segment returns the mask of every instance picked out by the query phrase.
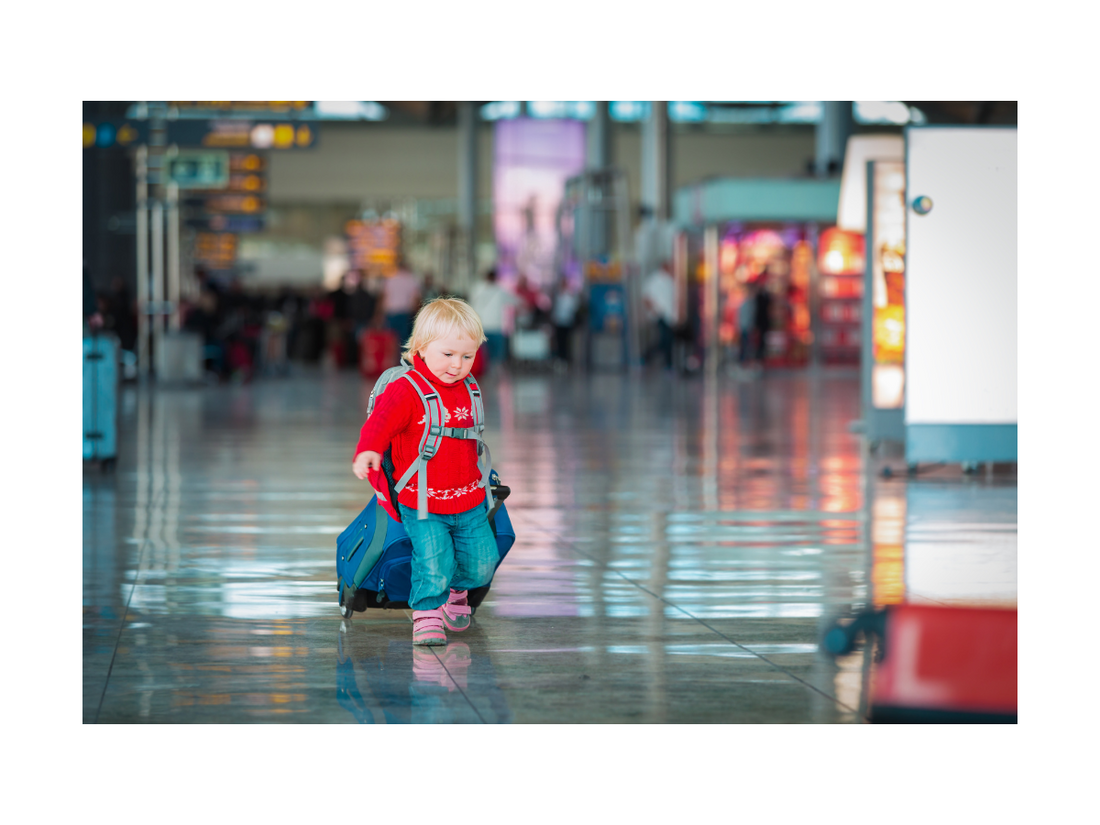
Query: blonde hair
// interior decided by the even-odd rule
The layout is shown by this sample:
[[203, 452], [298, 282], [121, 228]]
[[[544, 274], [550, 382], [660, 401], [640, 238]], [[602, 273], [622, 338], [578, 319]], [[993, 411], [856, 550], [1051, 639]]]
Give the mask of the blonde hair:
[[479, 345], [487, 340], [480, 318], [470, 305], [461, 299], [441, 297], [430, 301], [422, 307], [416, 316], [412, 333], [404, 346], [402, 358], [411, 362], [413, 354], [421, 351], [431, 342], [456, 331], [466, 335]]

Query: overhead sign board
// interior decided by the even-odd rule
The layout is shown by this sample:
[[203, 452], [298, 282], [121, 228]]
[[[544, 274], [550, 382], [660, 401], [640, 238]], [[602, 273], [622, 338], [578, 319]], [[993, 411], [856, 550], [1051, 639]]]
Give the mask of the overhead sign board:
[[245, 110], [249, 111], [298, 112], [309, 109], [312, 105], [312, 101], [170, 101], [169, 106], [184, 110], [238, 111]]
[[230, 181], [229, 164], [229, 153], [224, 151], [213, 151], [201, 152], [185, 151], [167, 159], [167, 171], [169, 179], [183, 189], [221, 189], [226, 187]]
[[186, 219], [185, 223], [189, 228], [214, 232], [229, 232], [242, 234], [263, 232], [266, 224], [263, 216], [211, 215]]
[[115, 148], [148, 143], [148, 126], [145, 122], [134, 120], [99, 120], [92, 122], [83, 122], [83, 148]]
[[385, 220], [377, 221], [350, 220], [345, 225], [345, 230], [351, 267], [371, 275], [378, 274], [388, 276], [393, 274], [396, 270], [397, 255], [400, 244], [400, 225], [396, 220]]
[[195, 237], [193, 255], [196, 262], [200, 263], [213, 270], [231, 270], [236, 262], [239, 244], [239, 235], [229, 232], [199, 231]]
[[213, 194], [198, 198], [187, 198], [187, 205], [199, 207], [208, 215], [221, 214], [258, 215], [263, 213], [267, 207], [266, 199], [257, 195], [227, 192], [222, 194]]
[[170, 120], [167, 125], [167, 142], [178, 146], [227, 149], [284, 150], [313, 148], [318, 140], [317, 125], [277, 120], [229, 119]]

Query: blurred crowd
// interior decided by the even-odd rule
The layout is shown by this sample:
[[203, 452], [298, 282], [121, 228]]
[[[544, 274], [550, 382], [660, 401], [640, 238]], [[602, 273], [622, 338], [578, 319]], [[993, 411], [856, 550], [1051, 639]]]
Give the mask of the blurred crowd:
[[[338, 288], [329, 291], [320, 285], [296, 289], [288, 287], [259, 291], [246, 289], [239, 280], [221, 281], [199, 267], [197, 297], [180, 305], [181, 329], [201, 335], [206, 373], [212, 381], [248, 381], [258, 375], [285, 375], [291, 363], [320, 364], [372, 374], [397, 363], [399, 348], [409, 336], [415, 314], [423, 304], [444, 294], [468, 300], [483, 320], [487, 341], [479, 355], [479, 372], [515, 361], [512, 344], [518, 335], [537, 338], [536, 346], [525, 349], [523, 361], [536, 360], [565, 369], [573, 360], [572, 335], [583, 312], [581, 295], [563, 279], [546, 293], [522, 276], [508, 288], [500, 283], [495, 270], [489, 270], [467, 295], [451, 292], [430, 273], [416, 274], [403, 261], [390, 277], [367, 277], [357, 269], [346, 272]], [[134, 353], [138, 336], [136, 298], [117, 277], [108, 292], [94, 291], [85, 270], [85, 322], [90, 331], [115, 333], [124, 352]]]

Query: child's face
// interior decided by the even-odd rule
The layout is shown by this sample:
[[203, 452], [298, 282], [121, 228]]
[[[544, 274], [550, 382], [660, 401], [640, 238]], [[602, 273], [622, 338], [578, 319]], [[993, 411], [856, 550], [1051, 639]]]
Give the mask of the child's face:
[[468, 375], [472, 367], [478, 346], [470, 337], [456, 330], [443, 337], [431, 341], [419, 354], [432, 374], [446, 383], [453, 383], [461, 381]]

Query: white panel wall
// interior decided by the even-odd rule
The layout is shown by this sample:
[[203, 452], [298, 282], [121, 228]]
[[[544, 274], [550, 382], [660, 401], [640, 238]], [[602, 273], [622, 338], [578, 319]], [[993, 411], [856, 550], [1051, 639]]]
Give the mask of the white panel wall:
[[[432, 199], [457, 198], [457, 128], [401, 128], [368, 125], [323, 123], [320, 128], [319, 144], [315, 149], [269, 153], [269, 197], [273, 202], [314, 203], [354, 202], [371, 197], [412, 197]], [[491, 194], [492, 136], [490, 129], [483, 129], [479, 135], [479, 188], [481, 197], [486, 198]]]
[[[353, 203], [368, 197], [417, 197], [439, 199], [457, 197], [457, 130], [452, 127], [390, 127], [386, 125], [323, 123], [316, 150], [270, 152], [269, 197], [276, 203]], [[801, 176], [806, 160], [814, 156], [814, 138], [812, 128], [797, 132], [713, 134], [673, 131], [673, 188], [714, 176], [774, 177]], [[613, 126], [613, 162], [627, 172], [632, 202], [639, 201], [641, 151], [638, 127]], [[491, 197], [492, 129], [484, 124], [479, 135], [479, 192], [481, 198]]]
[[[928, 128], [907, 130], [907, 261], [906, 424], [1013, 424], [1017, 422], [1017, 131], [1013, 128]], [[934, 206], [924, 217], [911, 210], [912, 201], [918, 196], [930, 196]]]

